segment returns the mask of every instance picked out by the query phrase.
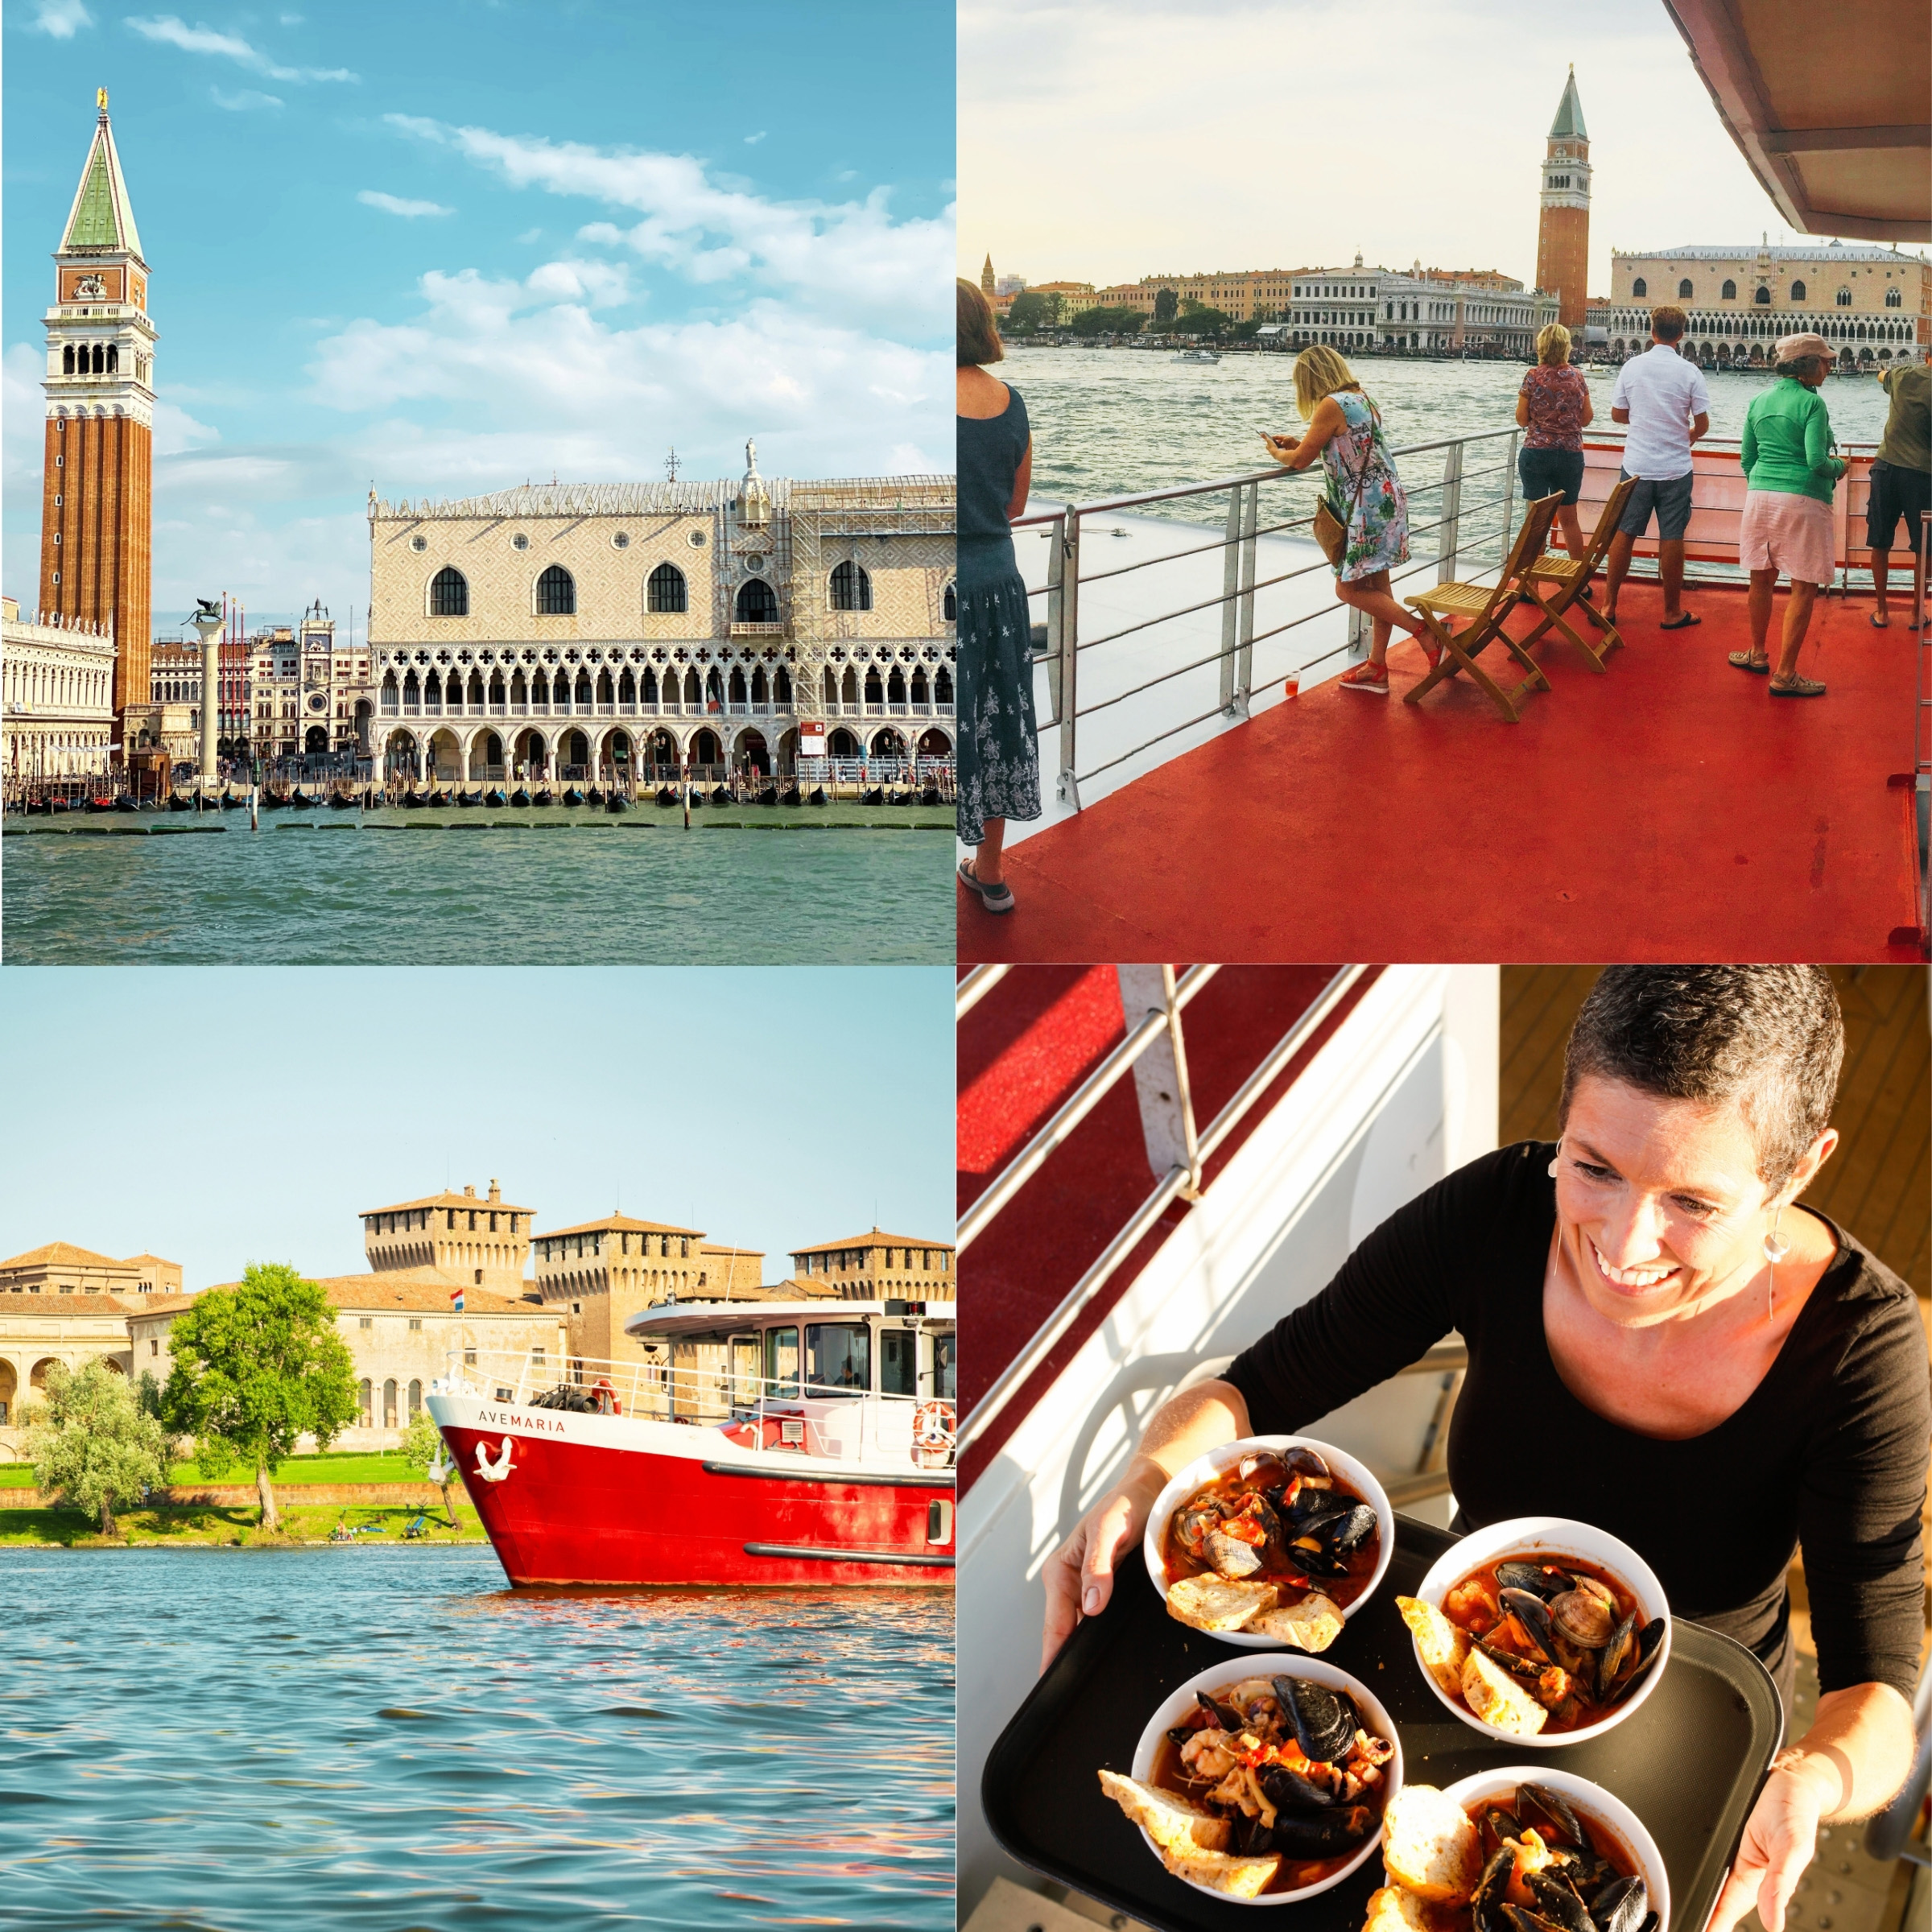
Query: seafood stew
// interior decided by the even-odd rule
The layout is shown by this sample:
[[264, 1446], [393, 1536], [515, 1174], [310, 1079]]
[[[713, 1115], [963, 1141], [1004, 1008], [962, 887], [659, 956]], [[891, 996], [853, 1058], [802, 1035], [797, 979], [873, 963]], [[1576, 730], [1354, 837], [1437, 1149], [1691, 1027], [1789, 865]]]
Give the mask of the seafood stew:
[[1303, 1890], [1342, 1872], [1378, 1837], [1390, 1787], [1387, 1768], [1397, 1755], [1394, 1740], [1377, 1734], [1348, 1692], [1306, 1678], [1278, 1674], [1233, 1679], [1214, 1690], [1195, 1691], [1195, 1707], [1160, 1739], [1147, 1779], [1154, 1793], [1170, 1794], [1185, 1814], [1206, 1823], [1192, 1826], [1188, 1863], [1199, 1864], [1195, 1847], [1211, 1845], [1224, 1856], [1225, 1875], [1239, 1882], [1223, 1885], [1221, 1869], [1181, 1869], [1162, 1847], [1170, 1869], [1199, 1883], [1251, 1896]]
[[1636, 1859], [1616, 1835], [1582, 1807], [1550, 1786], [1525, 1781], [1513, 1792], [1484, 1797], [1465, 1807], [1478, 1835], [1482, 1872], [1469, 1901], [1470, 1932], [1658, 1932], [1658, 1919]]
[[1382, 1558], [1382, 1529], [1377, 1509], [1312, 1447], [1297, 1445], [1278, 1450], [1257, 1445], [1220, 1475], [1197, 1486], [1169, 1514], [1158, 1546], [1170, 1608], [1177, 1617], [1200, 1629], [1272, 1637], [1314, 1652], [1325, 1647], [1340, 1630], [1344, 1610], [1373, 1585]]

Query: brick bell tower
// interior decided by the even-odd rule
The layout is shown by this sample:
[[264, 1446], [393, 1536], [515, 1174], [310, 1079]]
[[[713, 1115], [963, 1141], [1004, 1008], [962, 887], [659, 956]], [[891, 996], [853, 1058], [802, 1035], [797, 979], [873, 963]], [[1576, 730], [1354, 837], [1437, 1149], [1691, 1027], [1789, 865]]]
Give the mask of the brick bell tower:
[[1542, 184], [1536, 283], [1539, 288], [1560, 295], [1559, 322], [1573, 331], [1582, 329], [1586, 316], [1591, 167], [1588, 160], [1588, 140], [1572, 66], [1547, 140]]
[[126, 705], [149, 700], [151, 601], [151, 456], [155, 332], [147, 314], [147, 271], [109, 122], [105, 89], [101, 90], [93, 139], [59, 250], [56, 303], [43, 316], [47, 339], [47, 406], [39, 603], [42, 610], [111, 629], [118, 648], [113, 694], [118, 731]]

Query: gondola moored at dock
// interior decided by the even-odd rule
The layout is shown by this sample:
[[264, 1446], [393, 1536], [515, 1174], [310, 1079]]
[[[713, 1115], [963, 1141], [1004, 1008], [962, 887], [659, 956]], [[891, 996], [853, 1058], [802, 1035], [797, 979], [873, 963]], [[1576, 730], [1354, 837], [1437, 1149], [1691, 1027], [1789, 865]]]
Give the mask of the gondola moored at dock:
[[766, 786], [758, 795], [757, 803], [761, 806], [776, 806], [779, 801], [778, 791], [775, 786]]
[[601, 788], [593, 786], [585, 792], [585, 802], [593, 808], [605, 803], [605, 795]]
[[492, 809], [503, 807], [508, 802], [506, 794], [499, 788], [493, 787], [484, 794], [481, 801], [483, 805]]
[[631, 808], [630, 801], [621, 791], [613, 789], [605, 797], [605, 809], [608, 813], [616, 815], [627, 813]]
[[826, 807], [828, 803], [827, 795], [822, 787], [815, 787], [807, 801], [808, 804], [813, 807]]
[[573, 786], [567, 789], [563, 795], [562, 803], [568, 807], [581, 807], [585, 802], [584, 795], [581, 790]]
[[871, 787], [861, 795], [861, 803], [868, 806], [880, 805], [885, 803], [885, 795], [881, 787]]
[[710, 795], [711, 803], [719, 806], [728, 806], [735, 803], [730, 792], [725, 786], [720, 785], [713, 789]]
[[526, 788], [520, 786], [510, 796], [509, 803], [513, 807], [523, 808], [530, 807], [532, 803], [531, 795]]
[[677, 791], [668, 786], [659, 786], [656, 795], [656, 803], [660, 807], [675, 807], [679, 802]]

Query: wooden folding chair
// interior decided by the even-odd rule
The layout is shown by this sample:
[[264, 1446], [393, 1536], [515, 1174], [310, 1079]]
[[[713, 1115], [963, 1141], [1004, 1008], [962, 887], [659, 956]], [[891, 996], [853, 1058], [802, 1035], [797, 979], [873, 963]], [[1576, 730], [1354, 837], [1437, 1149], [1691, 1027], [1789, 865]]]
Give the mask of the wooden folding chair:
[[[1513, 605], [1524, 572], [1542, 553], [1560, 497], [1560, 491], [1525, 505], [1524, 520], [1493, 588], [1450, 582], [1405, 600], [1423, 619], [1443, 654], [1427, 675], [1405, 695], [1405, 702], [1414, 704], [1437, 683], [1463, 671], [1488, 696], [1508, 722], [1519, 721], [1521, 702], [1531, 691], [1550, 687], [1538, 663], [1502, 629], [1502, 619]], [[1477, 656], [1491, 642], [1502, 643], [1529, 674], [1506, 691], [1479, 666]], [[1451, 619], [1469, 619], [1468, 625], [1459, 635], [1450, 629]]]
[[[1523, 595], [1542, 613], [1542, 620], [1521, 644], [1525, 650], [1531, 649], [1553, 626], [1580, 652], [1594, 671], [1604, 672], [1608, 650], [1624, 642], [1616, 625], [1583, 596], [1607, 552], [1636, 479], [1620, 479], [1604, 503], [1583, 555], [1578, 559], [1566, 552], [1546, 551], [1525, 570], [1521, 587]], [[1579, 607], [1603, 635], [1600, 645], [1594, 646], [1564, 621], [1564, 614]], [[1538, 589], [1540, 584], [1555, 587], [1547, 596]]]

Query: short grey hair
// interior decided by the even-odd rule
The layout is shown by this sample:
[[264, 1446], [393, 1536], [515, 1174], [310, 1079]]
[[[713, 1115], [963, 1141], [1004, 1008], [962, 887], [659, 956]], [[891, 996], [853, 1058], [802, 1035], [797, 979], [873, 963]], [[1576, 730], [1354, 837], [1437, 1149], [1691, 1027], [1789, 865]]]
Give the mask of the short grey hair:
[[1843, 1024], [1835, 991], [1826, 968], [1808, 964], [1739, 965], [1618, 965], [1605, 968], [1583, 1001], [1567, 1041], [1558, 1121], [1565, 1125], [1579, 1082], [1591, 1076], [1615, 1080], [1658, 1097], [1738, 1108], [1753, 1137], [1761, 1178], [1773, 1195], [1784, 1188], [1806, 1151], [1829, 1125], [1843, 1056]]

